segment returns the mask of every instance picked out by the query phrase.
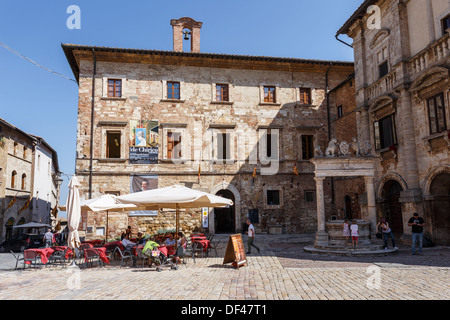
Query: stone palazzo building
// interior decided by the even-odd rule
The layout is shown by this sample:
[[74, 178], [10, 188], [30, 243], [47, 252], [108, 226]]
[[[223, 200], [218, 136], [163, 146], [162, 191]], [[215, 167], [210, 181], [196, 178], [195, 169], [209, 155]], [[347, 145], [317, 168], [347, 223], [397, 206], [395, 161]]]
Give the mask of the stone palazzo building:
[[450, 244], [450, 142], [449, 83], [450, 55], [450, 5], [448, 0], [366, 0], [337, 33], [336, 37], [347, 35], [352, 38], [355, 58], [355, 85], [356, 99], [355, 116], [359, 141], [371, 140], [374, 155], [380, 159], [376, 164], [375, 184], [378, 216], [387, 216], [394, 232], [409, 239], [411, 228], [406, 224], [414, 212], [420, 213], [426, 220], [425, 234], [436, 244]]
[[59, 202], [61, 180], [57, 152], [42, 138], [28, 133], [0, 118], [0, 242], [19, 233], [28, 232], [37, 232], [35, 230], [14, 229], [14, 226], [32, 222], [48, 224], [55, 228], [59, 220], [57, 207]]
[[[188, 210], [181, 214], [181, 230], [187, 234], [205, 229], [211, 233], [233, 233], [245, 230], [245, 219], [251, 216], [259, 232], [276, 233], [312, 232], [317, 231], [314, 167], [310, 160], [314, 155], [314, 146], [319, 145], [324, 151], [330, 138], [330, 117], [334, 112], [327, 102], [327, 93], [354, 73], [353, 62], [325, 61], [287, 58], [200, 53], [200, 29], [203, 23], [187, 18], [172, 20], [174, 51], [144, 50], [63, 44], [62, 47], [79, 85], [76, 173], [82, 185], [80, 193], [86, 199], [109, 193], [122, 195], [148, 188], [156, 188], [179, 184], [233, 199], [234, 207], [218, 209], [204, 209], [208, 215], [207, 225], [202, 225], [202, 210]], [[109, 213], [108, 235], [115, 238], [130, 224], [135, 232], [151, 233], [176, 227], [174, 213], [169, 210], [143, 212]], [[106, 214], [84, 213], [80, 227], [87, 237], [100, 237], [106, 234]], [[324, 183], [326, 213], [329, 218], [334, 212], [331, 196], [331, 184], [328, 178]], [[191, 39], [191, 52], [183, 51], [183, 37]]]

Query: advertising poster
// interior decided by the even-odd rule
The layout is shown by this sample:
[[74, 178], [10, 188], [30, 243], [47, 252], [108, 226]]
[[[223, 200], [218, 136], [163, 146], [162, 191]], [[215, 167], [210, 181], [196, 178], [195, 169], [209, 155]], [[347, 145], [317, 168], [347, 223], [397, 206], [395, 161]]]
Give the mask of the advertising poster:
[[[130, 193], [141, 192], [143, 191], [157, 189], [158, 187], [158, 175], [131, 175], [130, 186]], [[129, 216], [156, 216], [158, 212], [157, 210], [150, 210], [146, 211], [130, 211]]]
[[136, 120], [130, 120], [130, 139], [129, 160], [131, 164], [156, 164], [158, 161], [159, 131], [159, 125], [158, 121]]

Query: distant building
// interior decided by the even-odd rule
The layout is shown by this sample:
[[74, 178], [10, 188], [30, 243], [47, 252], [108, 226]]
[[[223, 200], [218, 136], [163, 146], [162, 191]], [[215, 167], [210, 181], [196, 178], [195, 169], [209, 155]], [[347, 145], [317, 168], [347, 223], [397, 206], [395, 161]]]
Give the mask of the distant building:
[[59, 202], [59, 187], [60, 175], [57, 154], [44, 139], [27, 133], [0, 118], [0, 240], [5, 240], [14, 234], [28, 230], [13, 229], [14, 226], [31, 222], [40, 222], [55, 226], [58, 216], [57, 206]]

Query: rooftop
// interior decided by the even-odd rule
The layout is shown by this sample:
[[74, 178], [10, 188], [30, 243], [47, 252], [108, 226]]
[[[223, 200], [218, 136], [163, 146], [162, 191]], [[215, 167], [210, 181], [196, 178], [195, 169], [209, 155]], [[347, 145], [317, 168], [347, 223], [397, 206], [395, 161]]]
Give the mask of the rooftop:
[[354, 66], [354, 62], [344, 61], [324, 60], [306, 59], [279, 57], [257, 56], [210, 53], [199, 53], [179, 51], [169, 51], [142, 49], [120, 48], [80, 45], [74, 44], [61, 44], [63, 50], [75, 76], [78, 82], [79, 76], [79, 68], [74, 51], [82, 51], [100, 53], [108, 53], [131, 54], [145, 56], [153, 56], [176, 57], [190, 59], [195, 59], [197, 58], [213, 60], [219, 60], [260, 62], [296, 64], [325, 65], [331, 65], [350, 67]]

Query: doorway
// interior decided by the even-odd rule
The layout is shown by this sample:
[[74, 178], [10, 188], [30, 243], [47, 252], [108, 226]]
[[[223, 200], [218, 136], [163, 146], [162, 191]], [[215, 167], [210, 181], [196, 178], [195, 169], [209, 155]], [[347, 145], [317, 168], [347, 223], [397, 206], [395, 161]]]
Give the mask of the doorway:
[[431, 205], [431, 215], [434, 241], [443, 245], [449, 245], [450, 243], [450, 173], [445, 172], [437, 175], [430, 184], [430, 193], [433, 197]]
[[383, 188], [384, 208], [384, 215], [386, 219], [390, 224], [391, 230], [396, 234], [403, 234], [403, 224], [402, 209], [401, 204], [399, 200], [401, 191], [403, 191], [403, 189], [397, 181], [393, 180], [388, 180], [385, 184]]
[[[228, 207], [222, 208], [214, 208], [214, 225], [216, 233], [235, 233], [235, 206], [234, 204]], [[235, 203], [235, 198], [233, 194], [230, 190], [223, 189], [217, 192], [215, 195], [230, 199]]]

